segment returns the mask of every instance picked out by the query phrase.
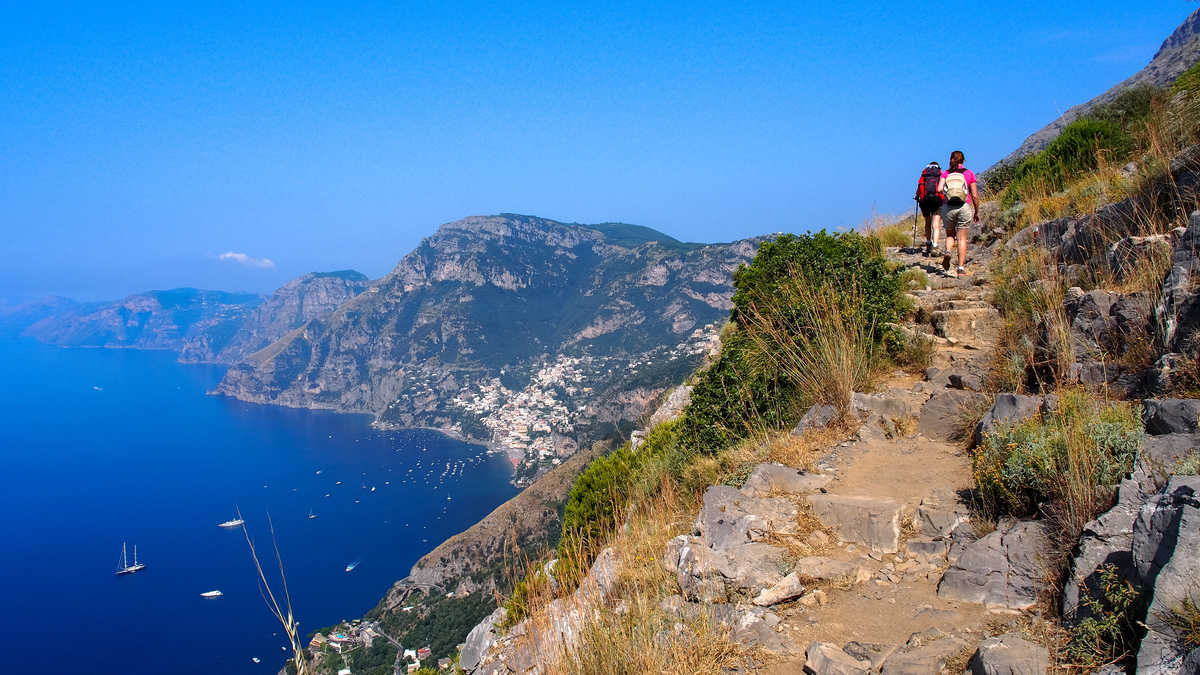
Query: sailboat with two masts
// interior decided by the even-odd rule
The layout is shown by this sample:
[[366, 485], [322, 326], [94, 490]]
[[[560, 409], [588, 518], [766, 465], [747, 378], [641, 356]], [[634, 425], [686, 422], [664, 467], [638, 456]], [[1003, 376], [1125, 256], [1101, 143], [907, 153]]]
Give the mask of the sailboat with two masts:
[[123, 542], [122, 549], [122, 554], [120, 563], [115, 573], [118, 575], [125, 575], [134, 573], [145, 569], [146, 565], [138, 561], [137, 554], [136, 543], [134, 547], [133, 563], [131, 565], [128, 560], [125, 541]]

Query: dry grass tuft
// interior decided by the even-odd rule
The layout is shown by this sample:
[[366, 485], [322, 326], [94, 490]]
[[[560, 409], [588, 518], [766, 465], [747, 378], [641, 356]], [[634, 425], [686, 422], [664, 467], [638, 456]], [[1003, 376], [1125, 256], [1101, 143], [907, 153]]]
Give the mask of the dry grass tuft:
[[874, 339], [875, 327], [860, 316], [864, 303], [858, 288], [842, 289], [826, 284], [815, 286], [808, 283], [803, 274], [792, 274], [787, 282], [780, 284], [779, 293], [766, 307], [748, 307], [746, 332], [765, 371], [777, 372], [798, 388], [804, 400], [832, 405], [844, 421], [853, 392], [869, 389], [881, 365], [880, 351]]

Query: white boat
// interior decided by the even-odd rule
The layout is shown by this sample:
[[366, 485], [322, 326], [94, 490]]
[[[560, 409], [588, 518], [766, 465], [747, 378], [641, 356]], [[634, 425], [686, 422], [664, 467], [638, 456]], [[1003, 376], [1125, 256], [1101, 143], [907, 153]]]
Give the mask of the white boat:
[[215, 598], [220, 597], [224, 594], [219, 590], [212, 590], [206, 592], [200, 593], [201, 597], [208, 598]]
[[353, 571], [360, 563], [360, 561], [354, 561], [347, 564], [344, 571], [348, 573]]
[[308, 514], [308, 519], [316, 519], [317, 515], [310, 509], [309, 513]]
[[251, 657], [252, 662], [256, 664], [260, 663], [261, 662], [260, 658], [256, 657]]
[[218, 526], [222, 528], [235, 528], [244, 525], [244, 519], [238, 517], [233, 519], [219, 523]]
[[134, 549], [133, 564], [129, 563], [126, 550], [126, 543], [123, 541], [122, 550], [122, 554], [121, 561], [115, 573], [121, 575], [131, 574], [145, 569], [145, 564], [138, 562], [136, 545], [135, 543]]

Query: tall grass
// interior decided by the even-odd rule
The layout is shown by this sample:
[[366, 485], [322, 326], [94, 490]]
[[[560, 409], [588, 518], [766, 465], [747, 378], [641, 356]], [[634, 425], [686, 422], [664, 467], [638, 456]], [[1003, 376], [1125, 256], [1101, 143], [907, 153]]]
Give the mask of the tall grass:
[[827, 283], [814, 284], [801, 275], [795, 274], [779, 285], [777, 296], [763, 299], [747, 308], [746, 333], [754, 347], [752, 357], [761, 367], [778, 373], [795, 385], [806, 402], [832, 405], [843, 419], [848, 412], [852, 394], [869, 388], [878, 370], [881, 353], [874, 336], [875, 326], [861, 315], [861, 297], [856, 286], [838, 289]]
[[[309, 673], [308, 663], [305, 657], [305, 646], [300, 635], [299, 624], [294, 615], [287, 580], [277, 542], [273, 524], [268, 513], [267, 520], [279, 575], [281, 596], [277, 595], [267, 578], [263, 565], [257, 553], [256, 548], [247, 528], [243, 525], [242, 530], [258, 575], [260, 592], [272, 614], [280, 624], [288, 639], [292, 652], [291, 663], [298, 675], [305, 675]], [[239, 520], [243, 518], [239, 510], [237, 516]]]
[[1078, 390], [1065, 390], [1060, 393], [1057, 409], [1049, 414], [999, 428], [988, 434], [973, 455], [972, 472], [985, 507], [992, 513], [1026, 516], [1042, 511], [1055, 526], [1056, 538], [1065, 560], [1086, 523], [1111, 506], [1113, 491], [1102, 486], [1114, 486], [1131, 470], [1140, 447], [1142, 425], [1135, 407], [1125, 402], [1108, 401], [1095, 394]]

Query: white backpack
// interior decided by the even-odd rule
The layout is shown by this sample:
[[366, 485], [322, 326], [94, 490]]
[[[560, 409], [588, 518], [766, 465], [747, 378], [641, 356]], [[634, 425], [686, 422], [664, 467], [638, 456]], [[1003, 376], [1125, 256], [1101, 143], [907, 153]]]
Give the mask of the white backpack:
[[967, 181], [964, 174], [960, 172], [950, 171], [945, 180], [944, 193], [947, 204], [954, 206], [960, 206], [967, 202], [969, 193]]

